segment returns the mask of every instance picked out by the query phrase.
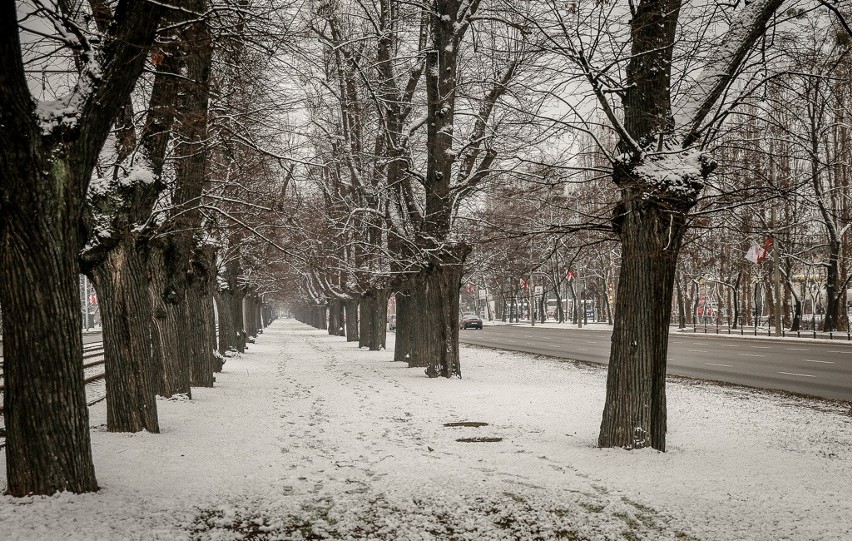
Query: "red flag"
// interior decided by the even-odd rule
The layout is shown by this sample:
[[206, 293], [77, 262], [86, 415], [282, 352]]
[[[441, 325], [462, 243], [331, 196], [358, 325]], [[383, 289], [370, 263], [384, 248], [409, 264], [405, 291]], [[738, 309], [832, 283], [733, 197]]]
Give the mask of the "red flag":
[[570, 282], [574, 280], [575, 278], [573, 271], [569, 270], [567, 270], [565, 276], [566, 280]]
[[527, 284], [526, 280], [522, 277], [519, 281], [519, 287], [522, 289], [526, 289], [527, 285]]
[[773, 245], [773, 241], [772, 237], [766, 237], [765, 244], [762, 253], [758, 255], [757, 263], [761, 263], [768, 258], [769, 252]]
[[758, 244], [753, 244], [745, 255], [745, 258], [753, 263], [758, 264], [763, 262], [768, 258], [769, 252], [773, 245], [773, 240], [771, 237], [767, 237], [765, 241], [764, 247], [760, 247]]
[[474, 290], [474, 285], [472, 282], [468, 282], [467, 289], [468, 293], [472, 293]]

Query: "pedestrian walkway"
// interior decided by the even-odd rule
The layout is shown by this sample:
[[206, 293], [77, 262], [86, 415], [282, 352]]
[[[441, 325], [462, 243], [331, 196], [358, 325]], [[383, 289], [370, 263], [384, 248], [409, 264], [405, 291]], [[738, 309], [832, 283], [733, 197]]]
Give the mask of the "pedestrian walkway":
[[852, 476], [851, 420], [840, 410], [815, 410], [819, 403], [696, 384], [674, 383], [669, 386], [669, 453], [596, 449], [595, 444], [605, 390], [605, 371], [511, 353], [462, 348], [463, 379], [427, 379], [421, 370], [393, 362], [393, 334], [389, 335], [389, 351], [371, 352], [288, 319], [274, 322], [242, 356], [229, 358], [213, 389], [193, 389], [193, 400], [158, 400], [162, 434], [116, 434], [104, 432], [104, 404], [92, 408], [94, 458], [101, 490], [96, 494], [17, 499], [0, 497], [0, 518], [4, 539], [239, 539], [535, 539], [575, 538], [580, 539], [841, 539], [851, 534], [852, 490], [844, 481]]

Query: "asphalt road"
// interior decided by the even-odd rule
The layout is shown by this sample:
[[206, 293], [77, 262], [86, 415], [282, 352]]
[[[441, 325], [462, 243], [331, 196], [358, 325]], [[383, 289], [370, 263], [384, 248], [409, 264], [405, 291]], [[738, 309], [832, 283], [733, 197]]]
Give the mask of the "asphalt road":
[[[734, 335], [710, 335], [686, 333], [672, 333], [669, 341], [668, 374], [790, 392], [835, 400], [852, 401], [852, 343], [839, 340], [827, 343], [796, 339], [745, 338]], [[481, 330], [460, 330], [460, 339], [462, 343], [564, 358], [607, 365], [609, 357], [611, 330], [590, 328], [578, 329], [566, 326], [490, 325]]]

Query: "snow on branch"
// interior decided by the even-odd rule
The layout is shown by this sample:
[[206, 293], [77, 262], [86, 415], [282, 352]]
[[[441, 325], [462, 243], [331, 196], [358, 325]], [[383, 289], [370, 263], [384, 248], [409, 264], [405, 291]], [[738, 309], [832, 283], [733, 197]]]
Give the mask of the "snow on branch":
[[683, 102], [676, 107], [675, 114], [676, 125], [683, 130], [682, 148], [687, 148], [701, 137], [704, 121], [736, 74], [746, 56], [756, 41], [764, 34], [766, 26], [784, 0], [754, 0], [745, 3], [733, 19], [720, 47], [716, 49]]

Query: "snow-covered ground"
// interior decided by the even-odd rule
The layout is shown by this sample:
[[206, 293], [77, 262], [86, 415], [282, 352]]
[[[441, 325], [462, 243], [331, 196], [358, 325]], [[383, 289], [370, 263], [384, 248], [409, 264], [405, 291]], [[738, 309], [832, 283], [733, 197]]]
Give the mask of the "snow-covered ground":
[[[102, 402], [91, 409], [94, 458], [101, 490], [94, 494], [20, 498], [0, 497], [0, 538], [5, 539], [423, 539], [796, 539], [852, 539], [852, 422], [848, 405], [791, 398], [682, 380], [670, 380], [668, 453], [595, 448], [604, 397], [606, 371], [514, 353], [462, 348], [463, 380], [427, 379], [421, 371], [392, 362], [392, 351], [370, 352], [290, 320], [278, 320], [241, 357], [228, 360], [213, 389], [193, 389], [193, 400], [159, 400], [161, 434], [115, 434], [104, 431], [105, 407]], [[486, 423], [482, 426], [444, 426], [464, 421]], [[0, 450], [0, 476], [5, 480], [5, 454]]]

